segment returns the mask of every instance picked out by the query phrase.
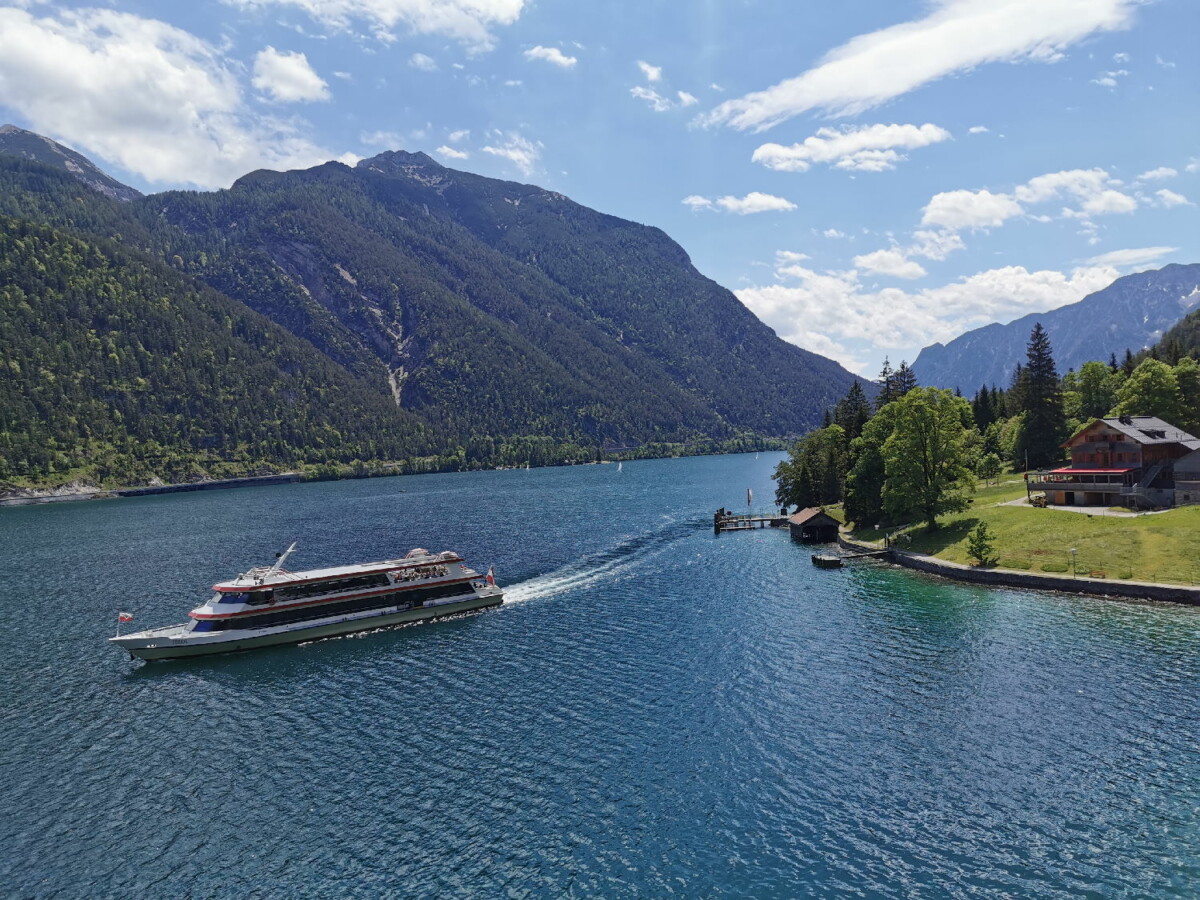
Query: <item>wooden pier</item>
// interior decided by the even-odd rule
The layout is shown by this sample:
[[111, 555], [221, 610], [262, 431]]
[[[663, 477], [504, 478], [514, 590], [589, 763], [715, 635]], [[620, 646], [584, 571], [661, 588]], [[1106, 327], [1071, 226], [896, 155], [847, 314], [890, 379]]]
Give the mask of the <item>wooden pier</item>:
[[769, 527], [782, 527], [787, 525], [787, 519], [777, 511], [770, 513], [754, 513], [736, 514], [724, 509], [719, 509], [714, 515], [714, 533], [720, 533], [730, 531], [746, 531]]

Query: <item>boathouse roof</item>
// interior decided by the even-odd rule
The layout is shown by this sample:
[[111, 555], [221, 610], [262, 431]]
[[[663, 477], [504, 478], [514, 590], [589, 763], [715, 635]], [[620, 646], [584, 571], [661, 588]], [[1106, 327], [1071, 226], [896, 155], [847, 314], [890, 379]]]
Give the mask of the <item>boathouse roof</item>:
[[790, 525], [822, 524], [821, 519], [828, 520], [828, 522], [840, 525], [838, 521], [820, 508], [806, 508], [798, 511], [787, 519]]

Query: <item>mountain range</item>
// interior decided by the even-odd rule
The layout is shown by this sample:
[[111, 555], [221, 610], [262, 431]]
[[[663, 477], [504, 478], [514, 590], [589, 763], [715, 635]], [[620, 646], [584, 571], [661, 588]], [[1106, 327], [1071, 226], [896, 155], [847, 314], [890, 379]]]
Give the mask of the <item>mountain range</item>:
[[923, 349], [912, 366], [920, 384], [955, 389], [971, 395], [982, 386], [1008, 387], [1017, 364], [1025, 361], [1027, 344], [1034, 325], [1040, 321], [1050, 339], [1059, 374], [1091, 360], [1107, 361], [1113, 353], [1120, 359], [1128, 348], [1135, 353], [1153, 344], [1200, 302], [1200, 264], [1174, 265], [1126, 276], [1076, 302], [1044, 313], [1032, 313], [1007, 324], [992, 324], [967, 332], [945, 344], [936, 343]]
[[[33, 408], [0, 390], [0, 437], [41, 427], [54, 437], [48, 460], [27, 446], [26, 457], [41, 476], [81, 468], [103, 448], [114, 472], [133, 471], [138, 444], [136, 419], [153, 422], [153, 445], [176, 469], [290, 465], [298, 462], [436, 456], [452, 466], [589, 458], [605, 447], [657, 444], [724, 446], [804, 433], [857, 379], [838, 364], [780, 340], [725, 289], [695, 271], [686, 253], [662, 231], [590, 210], [555, 192], [448, 169], [421, 153], [387, 152], [351, 167], [332, 162], [303, 171], [249, 173], [225, 191], [140, 194], [105, 175], [84, 157], [41, 136], [6, 126], [0, 132], [0, 228], [7, 237], [5, 335], [23, 335], [24, 389], [36, 392], [37, 376], [57, 387]], [[92, 285], [93, 294], [123, 294], [131, 310], [165, 303], [171, 314], [149, 320], [86, 301], [73, 287], [96, 279], [80, 259], [93, 259], [109, 281]], [[294, 419], [286, 440], [248, 424], [230, 438], [229, 415], [214, 415], [212, 400], [275, 422]], [[197, 346], [214, 357], [204, 378], [175, 379], [175, 370], [195, 363]], [[38, 320], [62, 325], [61, 332], [35, 334]], [[317, 373], [323, 387], [296, 382], [300, 373]], [[353, 429], [338, 402], [360, 411]], [[265, 403], [260, 391], [285, 402], [282, 407]], [[52, 265], [27, 250], [39, 245]], [[230, 346], [221, 331], [242, 341]]]

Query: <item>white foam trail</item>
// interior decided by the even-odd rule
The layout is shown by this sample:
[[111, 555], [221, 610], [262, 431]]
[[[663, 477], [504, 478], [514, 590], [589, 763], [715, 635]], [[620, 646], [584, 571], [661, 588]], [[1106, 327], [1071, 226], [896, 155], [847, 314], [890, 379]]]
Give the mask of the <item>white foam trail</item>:
[[672, 541], [669, 537], [661, 542], [646, 543], [646, 535], [631, 540], [632, 548], [626, 553], [622, 553], [620, 546], [612, 551], [592, 555], [591, 560], [600, 557], [604, 560], [595, 564], [587, 558], [567, 565], [559, 569], [504, 588], [504, 605], [511, 605], [544, 598], [609, 581], [613, 581], [632, 573], [646, 561], [664, 552]]

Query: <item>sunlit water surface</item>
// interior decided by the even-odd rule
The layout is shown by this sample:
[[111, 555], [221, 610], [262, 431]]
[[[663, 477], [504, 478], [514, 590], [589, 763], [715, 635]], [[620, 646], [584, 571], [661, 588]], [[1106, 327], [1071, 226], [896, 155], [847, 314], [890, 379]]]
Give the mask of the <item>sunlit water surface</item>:
[[[766, 500], [777, 454], [740, 456], [314, 484], [0, 510], [0, 895], [14, 897], [744, 896], [1181, 897], [1200, 893], [1200, 609], [959, 586], [864, 562], [841, 571], [813, 570], [809, 551], [775, 530], [713, 536], [712, 510], [743, 503], [747, 486]], [[508, 598], [501, 609], [432, 624], [191, 662], [136, 664], [107, 644], [119, 609], [133, 608], [139, 628], [180, 621], [213, 583], [266, 560], [297, 539], [293, 569], [394, 557], [414, 546], [456, 550], [478, 568], [493, 564]]]

